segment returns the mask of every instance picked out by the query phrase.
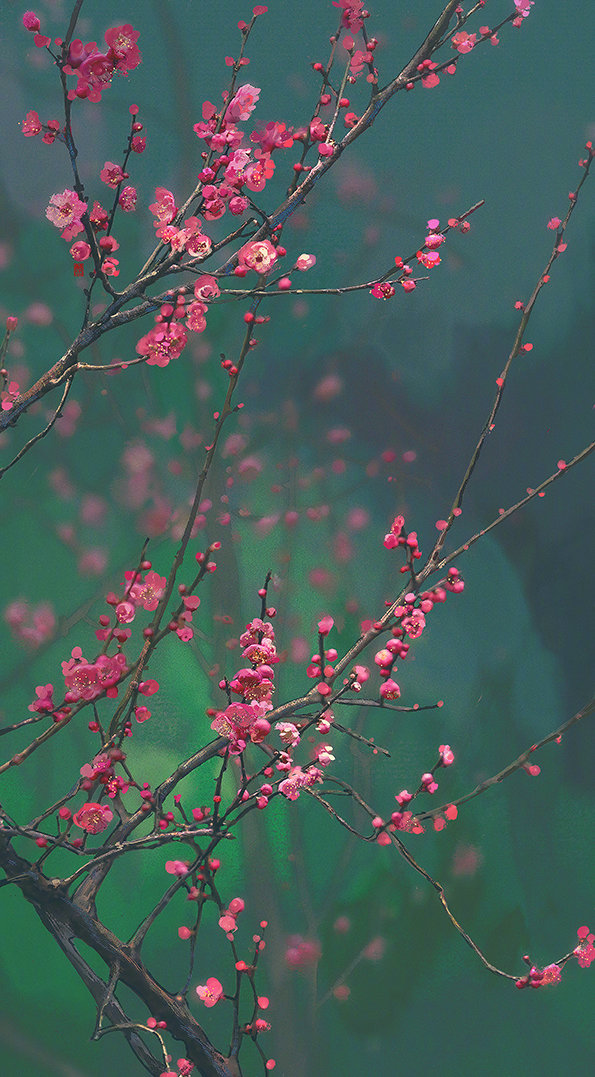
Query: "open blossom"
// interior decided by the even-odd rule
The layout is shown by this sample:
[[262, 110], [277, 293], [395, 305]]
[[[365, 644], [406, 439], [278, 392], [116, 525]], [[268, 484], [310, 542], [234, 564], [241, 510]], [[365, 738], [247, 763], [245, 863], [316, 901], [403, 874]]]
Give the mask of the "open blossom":
[[188, 865], [186, 862], [179, 860], [173, 860], [171, 861], [166, 861], [165, 865], [165, 869], [167, 873], [180, 877], [184, 877], [188, 872]]
[[154, 611], [157, 607], [166, 587], [167, 582], [167, 578], [159, 576], [153, 569], [145, 574], [144, 580], [140, 580], [134, 583], [130, 589], [129, 594], [130, 599], [137, 605], [141, 605], [146, 611]]
[[52, 195], [46, 211], [46, 216], [54, 225], [62, 230], [62, 238], [70, 240], [84, 229], [81, 219], [87, 208], [86, 203], [81, 200], [73, 190], [66, 189], [62, 192]]
[[28, 710], [32, 712], [36, 712], [41, 714], [45, 713], [49, 713], [54, 710], [54, 705], [52, 697], [53, 693], [53, 684], [42, 685], [35, 688], [37, 698], [34, 702], [28, 705]]
[[109, 186], [115, 189], [126, 177], [120, 165], [109, 161], [106, 161], [103, 168], [100, 172], [100, 179]]
[[364, 5], [363, 0], [333, 0], [333, 6], [343, 9], [341, 22], [343, 27], [355, 33], [361, 30], [363, 25], [363, 13]]
[[534, 0], [514, 0], [514, 4], [517, 11], [520, 17], [525, 18], [529, 16], [530, 12], [530, 7], [534, 5]]
[[212, 299], [216, 298], [220, 295], [220, 291], [216, 277], [208, 275], [203, 275], [197, 279], [194, 285], [194, 293], [197, 299], [204, 302], [207, 302]]
[[91, 834], [96, 834], [106, 830], [113, 817], [113, 813], [108, 806], [93, 802], [88, 802], [79, 809], [73, 816], [73, 824]]
[[276, 731], [283, 743], [284, 743], [294, 748], [299, 743], [300, 739], [300, 734], [298, 729], [293, 723], [285, 722], [278, 722], [275, 727]]
[[278, 256], [275, 247], [267, 240], [248, 243], [238, 252], [238, 259], [239, 265], [247, 269], [255, 270], [259, 273], [263, 274], [268, 272], [276, 262]]
[[70, 253], [75, 261], [83, 261], [89, 258], [91, 251], [90, 245], [86, 241], [79, 240], [74, 243], [70, 249]]
[[270, 724], [264, 716], [270, 704], [255, 702], [250, 704], [232, 703], [223, 711], [219, 712], [211, 724], [211, 728], [222, 737], [228, 738], [230, 742], [230, 753], [235, 755], [243, 751], [249, 738], [254, 743], [259, 743], [263, 741], [270, 731]]
[[169, 224], [174, 218], [176, 213], [176, 209], [174, 197], [171, 191], [163, 187], [157, 187], [155, 191], [156, 201], [149, 205], [149, 209], [156, 219], [155, 224], [156, 228], [159, 224]]
[[120, 193], [118, 201], [120, 206], [124, 212], [133, 212], [136, 208], [137, 192], [135, 188], [131, 186], [125, 186]]
[[419, 637], [422, 633], [426, 623], [425, 616], [422, 611], [418, 609], [414, 609], [410, 615], [403, 617], [401, 623], [409, 638], [413, 639]]
[[305, 771], [299, 766], [294, 766], [289, 772], [288, 777], [279, 784], [279, 790], [287, 799], [294, 800], [298, 799], [301, 789], [310, 787], [316, 783], [322, 781], [322, 772], [317, 768], [312, 766], [309, 770]]
[[243, 121], [248, 120], [255, 108], [261, 92], [259, 88], [247, 84], [239, 88], [227, 107], [226, 118], [233, 121], [241, 120]]
[[159, 323], [155, 326], [143, 337], [137, 342], [136, 349], [139, 355], [145, 355], [147, 364], [165, 367], [173, 359], [178, 358], [187, 342], [187, 335], [185, 329], [177, 322]]
[[223, 995], [223, 987], [219, 980], [214, 977], [209, 977], [204, 985], [198, 985], [196, 988], [196, 993], [206, 1007], [213, 1007], [220, 1000]]
[[35, 110], [30, 110], [27, 114], [26, 118], [21, 125], [22, 132], [25, 137], [32, 137], [38, 134], [43, 129], [38, 114]]
[[464, 31], [460, 31], [451, 38], [453, 48], [462, 54], [470, 52], [474, 47], [476, 43], [476, 34], [469, 34]]

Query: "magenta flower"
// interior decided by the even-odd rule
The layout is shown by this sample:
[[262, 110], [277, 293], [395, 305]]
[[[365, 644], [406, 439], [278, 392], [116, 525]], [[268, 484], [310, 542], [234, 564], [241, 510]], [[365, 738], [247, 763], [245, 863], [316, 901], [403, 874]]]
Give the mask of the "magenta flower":
[[95, 834], [102, 832], [108, 827], [113, 817], [113, 813], [109, 807], [93, 802], [86, 802], [73, 816], [73, 823], [78, 827], [84, 830], [88, 833]]
[[62, 230], [62, 238], [69, 240], [83, 230], [81, 219], [87, 208], [86, 203], [79, 199], [75, 192], [67, 188], [61, 193], [53, 194], [46, 210], [46, 217], [57, 227]]
[[233, 121], [241, 120], [243, 121], [248, 120], [255, 108], [261, 92], [259, 88], [246, 84], [238, 89], [238, 90], [228, 106], [225, 119]]
[[221, 983], [214, 977], [209, 977], [205, 985], [200, 985], [196, 987], [196, 992], [198, 996], [207, 1008], [213, 1007], [223, 996], [223, 988]]

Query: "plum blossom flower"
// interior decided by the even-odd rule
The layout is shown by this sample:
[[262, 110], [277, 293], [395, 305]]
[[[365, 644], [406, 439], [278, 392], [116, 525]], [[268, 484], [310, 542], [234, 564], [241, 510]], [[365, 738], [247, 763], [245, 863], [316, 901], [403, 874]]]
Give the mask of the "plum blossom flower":
[[270, 725], [263, 716], [270, 705], [255, 702], [250, 704], [232, 703], [225, 710], [218, 713], [211, 724], [211, 728], [222, 737], [228, 738], [230, 742], [230, 753], [236, 755], [244, 750], [248, 739], [255, 743], [259, 743], [263, 741], [270, 731]]
[[39, 119], [38, 113], [34, 110], [30, 110], [27, 114], [26, 118], [21, 125], [22, 132], [25, 137], [33, 137], [40, 133], [42, 129], [42, 125]]
[[165, 869], [167, 873], [180, 877], [184, 877], [188, 872], [188, 864], [180, 860], [174, 860], [165, 862]]
[[419, 637], [422, 633], [426, 623], [425, 616], [422, 611], [418, 609], [414, 609], [410, 615], [403, 617], [401, 623], [409, 638], [413, 639]]
[[452, 750], [449, 745], [440, 745], [439, 750], [442, 766], [450, 766], [454, 761], [454, 754]]
[[469, 34], [464, 31], [460, 31], [451, 38], [453, 48], [461, 54], [469, 53], [474, 48], [477, 39], [476, 34]]
[[127, 186], [122, 189], [118, 200], [120, 206], [124, 212], [132, 212], [136, 209], [137, 193], [136, 188], [131, 186]]
[[238, 253], [238, 264], [246, 269], [254, 270], [262, 274], [266, 273], [270, 270], [277, 260], [278, 255], [274, 246], [267, 240], [248, 243]]
[[83, 261], [89, 258], [91, 251], [90, 245], [86, 241], [78, 240], [70, 247], [70, 253], [75, 261]]
[[197, 299], [203, 302], [207, 302], [212, 299], [216, 298], [220, 295], [220, 291], [216, 277], [205, 274], [198, 278], [194, 285], [194, 293]]
[[534, 5], [534, 0], [514, 0], [514, 4], [519, 16], [523, 18], [527, 18], [530, 14], [530, 7]]
[[173, 359], [178, 358], [187, 342], [187, 335], [185, 329], [177, 321], [169, 324], [160, 323], [155, 326], [143, 337], [137, 343], [136, 348], [137, 354], [146, 356], [147, 365], [156, 365], [163, 368]]
[[103, 168], [100, 172], [100, 179], [109, 186], [115, 189], [126, 177], [120, 165], [109, 161], [106, 161]]
[[288, 777], [279, 784], [279, 790], [287, 799], [294, 800], [298, 799], [301, 789], [310, 787], [316, 783], [322, 781], [322, 772], [317, 768], [312, 766], [309, 770], [305, 771], [299, 766], [294, 766], [289, 772]]
[[81, 219], [87, 208], [86, 203], [81, 200], [73, 190], [66, 189], [61, 193], [57, 193], [51, 196], [49, 204], [46, 210], [46, 216], [54, 225], [62, 230], [62, 238], [69, 240], [83, 230]]
[[209, 977], [204, 985], [197, 985], [196, 992], [198, 996], [207, 1008], [213, 1007], [223, 997], [223, 987], [219, 980], [214, 977]]
[[582, 926], [577, 931], [577, 935], [579, 939], [579, 944], [573, 951], [577, 958], [578, 964], [584, 968], [588, 968], [595, 959], [595, 949], [594, 945], [595, 939], [595, 935], [589, 932], [588, 926]]
[[157, 187], [155, 191], [156, 201], [149, 205], [149, 210], [156, 219], [155, 224], [156, 227], [163, 224], [168, 224], [174, 219], [176, 212], [175, 200], [172, 192], [163, 187]]
[[306, 271], [315, 265], [316, 261], [316, 256], [304, 253], [299, 256], [296, 261], [295, 268], [300, 271]]
[[86, 802], [73, 816], [73, 824], [91, 834], [96, 834], [106, 830], [113, 817], [113, 813], [109, 807], [95, 802]]
[[240, 87], [228, 105], [226, 113], [226, 119], [233, 121], [241, 120], [242, 121], [248, 120], [255, 108], [261, 93], [260, 89], [246, 83], [244, 86]]

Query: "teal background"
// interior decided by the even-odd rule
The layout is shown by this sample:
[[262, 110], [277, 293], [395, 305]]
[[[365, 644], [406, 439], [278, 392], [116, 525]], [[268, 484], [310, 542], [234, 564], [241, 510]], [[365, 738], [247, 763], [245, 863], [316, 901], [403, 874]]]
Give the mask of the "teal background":
[[[300, 634], [312, 652], [316, 618], [336, 610], [338, 649], [355, 636], [360, 617], [375, 617], [394, 586], [395, 561], [380, 544], [395, 511], [403, 511], [427, 551], [480, 430], [517, 326], [514, 300], [527, 298], [552, 248], [547, 219], [564, 215], [586, 138], [594, 136], [589, 50], [595, 28], [592, 4], [557, 5], [541, 0], [519, 31], [503, 29], [499, 48], [479, 48], [436, 88], [398, 96], [331, 173], [284, 236], [291, 257], [312, 250], [319, 261], [302, 283], [322, 288], [373, 279], [419, 244], [428, 217], [449, 218], [485, 197], [468, 237], [450, 236], [440, 268], [412, 294], [382, 304], [368, 295], [311, 298], [300, 314], [289, 300], [275, 300], [246, 374], [239, 427], [264, 463], [262, 477], [241, 485], [230, 457], [219, 466], [232, 468], [231, 529], [203, 603], [197, 647], [165, 646], [151, 673], [163, 686], [150, 724], [140, 727], [129, 750], [135, 766], [150, 783], [203, 741], [213, 689], [203, 670], [217, 660], [232, 673], [236, 655], [224, 652], [229, 629], [211, 615], [228, 615], [239, 628], [257, 612], [256, 592], [269, 566], [279, 575], [279, 647]], [[274, 805], [247, 826], [241, 848], [230, 851], [220, 883], [227, 897], [247, 897], [239, 935], [247, 952], [260, 918], [270, 923], [260, 992], [270, 994], [272, 1031], [262, 1039], [283, 1077], [373, 1073], [385, 1077], [430, 1066], [443, 1077], [586, 1071], [592, 1057], [593, 976], [571, 963], [557, 989], [522, 993], [486, 972], [446, 921], [431, 890], [387, 849], [352, 843], [315, 805]], [[427, 631], [398, 669], [404, 704], [446, 701], [441, 711], [353, 717], [357, 728], [391, 749], [388, 761], [333, 735], [338, 773], [349, 773], [379, 811], [391, 812], [394, 794], [432, 764], [438, 743], [451, 743], [457, 762], [441, 779], [441, 803], [462, 794], [575, 712], [592, 694], [592, 462], [585, 463], [460, 561], [467, 591], [433, 611]], [[202, 455], [150, 430], [150, 420], [176, 413], [178, 436], [187, 422], [205, 435], [225, 382], [217, 357], [237, 350], [242, 328], [234, 307], [220, 307], [195, 347], [165, 371], [132, 369], [122, 378], [80, 380], [73, 392], [85, 415], [71, 440], [55, 432], [2, 482], [3, 605], [16, 598], [52, 601], [60, 618], [56, 641], [32, 657], [5, 633], [1, 671], [3, 724], [25, 714], [36, 684], [58, 683], [59, 664], [78, 643], [90, 654], [103, 595], [137, 559], [147, 521], [122, 494], [122, 452], [141, 441], [156, 458], [156, 497], [184, 504]], [[455, 914], [496, 966], [521, 973], [523, 952], [544, 965], [573, 948], [577, 926], [594, 922], [592, 730], [587, 723], [539, 754], [540, 778], [519, 774], [466, 807], [446, 832], [408, 840], [412, 853], [445, 884]], [[100, 106], [80, 105], [77, 118], [81, 173], [94, 198], [106, 190], [95, 177], [106, 159], [120, 160], [132, 100], [139, 104], [149, 147], [133, 164], [140, 211], [117, 227], [123, 284], [151, 248], [152, 226], [145, 207], [158, 183], [182, 196], [197, 175], [198, 147], [191, 129], [204, 99], [216, 102], [229, 74], [222, 58], [237, 51], [236, 21], [249, 16], [250, 4], [86, 1], [80, 36], [101, 41], [106, 27], [129, 21], [141, 31], [142, 67], [111, 87]], [[548, 289], [543, 290], [527, 335], [535, 349], [516, 368], [454, 537], [462, 540], [592, 439], [593, 200], [588, 183]], [[71, 184], [65, 149], [22, 138], [18, 125], [31, 107], [44, 118], [60, 117], [59, 82], [20, 26], [22, 6], [7, 1], [0, 12], [3, 108], [2, 217], [8, 263], [0, 278], [2, 312], [21, 315], [8, 367], [26, 363], [32, 380], [57, 358], [79, 327], [83, 306], [67, 248], [43, 215], [50, 195]], [[90, 1045], [95, 1012], [71, 971], [19, 895], [2, 889], [0, 1037], [6, 1074], [86, 1077], [143, 1071], [115, 1035]], [[253, 32], [245, 78], [263, 89], [255, 118], [298, 124], [309, 115], [317, 84], [309, 65], [325, 58], [337, 11], [309, 2], [272, 4]], [[74, 779], [93, 749], [85, 726], [4, 779], [1, 802], [25, 821]], [[441, 9], [431, 0], [396, 4], [381, 0], [370, 21], [383, 83], [408, 59]], [[165, 849], [115, 869], [103, 911], [108, 925], [126, 934], [163, 888]], [[167, 987], [184, 980], [186, 947], [176, 935], [188, 912], [181, 903], [150, 937], [148, 957]], [[318, 970], [288, 971], [282, 957], [291, 934], [317, 939], [324, 954]], [[386, 940], [380, 961], [360, 961], [349, 980], [350, 999], [316, 1005], [361, 950], [377, 935]], [[370, 528], [350, 536], [356, 557], [337, 564], [334, 536], [354, 506], [370, 512]], [[292, 507], [302, 512], [298, 529], [257, 538], [251, 518]], [[216, 931], [205, 937], [193, 983], [229, 970]], [[95, 362], [133, 355], [139, 326], [102, 340]], [[94, 578], [77, 573], [77, 551], [95, 545], [106, 551], [107, 570]], [[81, 524], [78, 508], [85, 491], [105, 499], [102, 527]], [[36, 8], [52, 36], [64, 33], [69, 6], [49, 2]], [[279, 670], [278, 698], [304, 689], [302, 667], [288, 663]], [[475, 876], [453, 875], [456, 850], [473, 846], [482, 858]], [[194, 1012], [217, 1043], [226, 1044], [225, 1010]], [[315, 386], [328, 373], [340, 376], [344, 390], [328, 405], [316, 399]], [[56, 312], [51, 327], [34, 327], [22, 313], [36, 299]], [[184, 803], [203, 803], [212, 795], [209, 776], [188, 780]], [[76, 491], [69, 501], [55, 497], [47, 476], [64, 467]], [[282, 199], [290, 150], [265, 194], [267, 209]], [[155, 568], [164, 574], [175, 545], [158, 537], [150, 549]], [[228, 536], [215, 521], [220, 487], [213, 481], [208, 540]], [[329, 450], [327, 431], [344, 425], [352, 431], [347, 446]], [[307, 575], [321, 566], [331, 573], [327, 592], [311, 587]], [[479, 22], [495, 22], [509, 12], [500, 1], [488, 3]], [[55, 528], [66, 520], [76, 527], [76, 549], [63, 543]], [[329, 504], [329, 515], [314, 525], [303, 516], [306, 506]], [[42, 411], [11, 436], [11, 448], [38, 428]], [[386, 448], [395, 449], [396, 463], [365, 474]], [[338, 455], [348, 462], [345, 476], [334, 476], [329, 462]], [[353, 922], [346, 936], [332, 929], [341, 914]], [[246, 1073], [261, 1072], [246, 1052]]]

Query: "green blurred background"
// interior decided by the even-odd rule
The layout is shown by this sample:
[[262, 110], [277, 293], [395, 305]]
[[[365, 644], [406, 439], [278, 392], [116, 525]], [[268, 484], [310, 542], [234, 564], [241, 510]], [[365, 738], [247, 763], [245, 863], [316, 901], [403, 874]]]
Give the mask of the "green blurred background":
[[[591, 1], [559, 6], [540, 0], [520, 30], [503, 29], [499, 48], [477, 48], [439, 88], [399, 95], [331, 174], [284, 234], [290, 257], [313, 251], [319, 260], [303, 284], [322, 288], [373, 279], [419, 245], [428, 217], [445, 220], [485, 197], [468, 236], [449, 236], [441, 267], [413, 294], [382, 303], [368, 296], [275, 300], [246, 374], [238, 431], [257, 464], [243, 477], [231, 442], [207, 493], [214, 505], [194, 548], [217, 537], [225, 542], [192, 647], [171, 643], [150, 671], [163, 685], [151, 722], [138, 728], [129, 750], [136, 769], [152, 784], [209, 733], [203, 709], [217, 698], [208, 668], [233, 673], [239, 656], [224, 645], [258, 610], [256, 591], [269, 567], [276, 573], [279, 649], [316, 649], [315, 621], [324, 612], [336, 613], [335, 646], [347, 646], [363, 617], [376, 617], [394, 588], [395, 560], [380, 542], [395, 512], [403, 511], [427, 551], [446, 511], [487, 412], [518, 321], [513, 301], [527, 298], [551, 250], [550, 216], [564, 216], [585, 140], [594, 135], [589, 56], [595, 21]], [[430, 1066], [443, 1077], [588, 1071], [592, 1054], [593, 976], [571, 964], [557, 989], [522, 993], [486, 972], [452, 930], [430, 889], [387, 849], [351, 843], [322, 811], [303, 799], [259, 814], [225, 864], [220, 883], [228, 899], [241, 893], [247, 900], [238, 937], [246, 949], [260, 918], [270, 922], [261, 991], [270, 995], [272, 1030], [264, 1041], [282, 1077], [391, 1076]], [[388, 761], [333, 734], [338, 773], [349, 773], [379, 810], [389, 815], [398, 789], [413, 786], [443, 741], [454, 747], [457, 763], [441, 780], [441, 803], [462, 794], [575, 712], [592, 694], [593, 465], [588, 461], [460, 561], [467, 590], [436, 609], [399, 673], [404, 705], [445, 700], [443, 709], [403, 715], [354, 714], [358, 730], [391, 748]], [[124, 376], [80, 379], [71, 395], [81, 407], [2, 480], [3, 609], [12, 601], [51, 602], [59, 619], [55, 640], [32, 653], [5, 630], [1, 668], [3, 724], [25, 714], [36, 684], [58, 683], [59, 664], [78, 643], [90, 655], [102, 597], [136, 561], [143, 537], [151, 533], [153, 566], [164, 575], [175, 546], [170, 517], [187, 503], [205, 442], [226, 381], [217, 356], [237, 353], [242, 327], [239, 311], [228, 305], [212, 312], [207, 332], [168, 370], [132, 368]], [[594, 917], [592, 730], [587, 723], [539, 754], [540, 777], [522, 773], [465, 807], [446, 832], [408, 840], [412, 853], [445, 884], [455, 914], [496, 966], [521, 973], [523, 952], [544, 965], [574, 947], [576, 928]], [[148, 151], [131, 162], [140, 210], [116, 228], [124, 284], [151, 248], [152, 226], [146, 207], [157, 184], [172, 188], [181, 202], [200, 165], [193, 128], [205, 99], [218, 102], [249, 6], [235, 2], [86, 0], [78, 29], [84, 40], [102, 40], [106, 28], [128, 22], [141, 31], [142, 66], [110, 88], [101, 104], [75, 107], [81, 173], [92, 197], [103, 198], [98, 169], [122, 156], [130, 102], [139, 104]], [[583, 448], [592, 436], [593, 201], [587, 189], [527, 335], [535, 349], [517, 365], [454, 538], [462, 540]], [[18, 125], [31, 107], [44, 119], [61, 117], [58, 78], [21, 26], [22, 5], [6, 0], [2, 7], [2, 312], [21, 317], [9, 356], [10, 374], [28, 385], [60, 355], [79, 327], [83, 305], [67, 247], [43, 215], [50, 196], [72, 183], [64, 147], [23, 138]], [[85, 1077], [143, 1071], [116, 1036], [89, 1044], [95, 1014], [77, 979], [18, 894], [2, 889], [2, 1073]], [[262, 89], [255, 119], [304, 123], [316, 97], [311, 62], [325, 59], [337, 14], [330, 4], [271, 3], [251, 38], [246, 79]], [[2, 804], [25, 821], [73, 781], [95, 748], [85, 725], [68, 733], [3, 781]], [[441, 9], [437, 2], [381, 2], [371, 11], [382, 83], [408, 59]], [[101, 909], [109, 926], [125, 935], [164, 887], [165, 849], [115, 869]], [[150, 937], [147, 957], [166, 987], [184, 981], [186, 946], [176, 935], [187, 911], [181, 903]], [[229, 970], [216, 932], [203, 939], [194, 984]], [[321, 964], [296, 971], [285, 967], [284, 952], [292, 934], [319, 944]], [[89, 362], [131, 357], [145, 324], [104, 340]], [[35, 8], [47, 33], [64, 35], [70, 5], [48, 0]], [[279, 670], [277, 698], [304, 689], [303, 665], [290, 660]], [[326, 995], [347, 967], [376, 938], [376, 954], [356, 963], [345, 1002]], [[268, 210], [281, 201], [294, 151], [288, 151], [264, 197]], [[217, 1043], [225, 1044], [225, 1010], [195, 1011]], [[134, 468], [150, 454], [148, 496], [134, 504]], [[182, 789], [190, 806], [211, 799], [210, 775]], [[42, 409], [10, 436], [9, 453], [44, 420]], [[258, 520], [296, 509], [297, 528], [258, 525]], [[492, 0], [479, 20], [495, 24], [510, 8]], [[226, 505], [218, 502], [225, 478], [234, 478]], [[355, 529], [352, 510], [367, 514], [368, 526]], [[51, 308], [51, 323], [33, 310], [33, 302]]]

